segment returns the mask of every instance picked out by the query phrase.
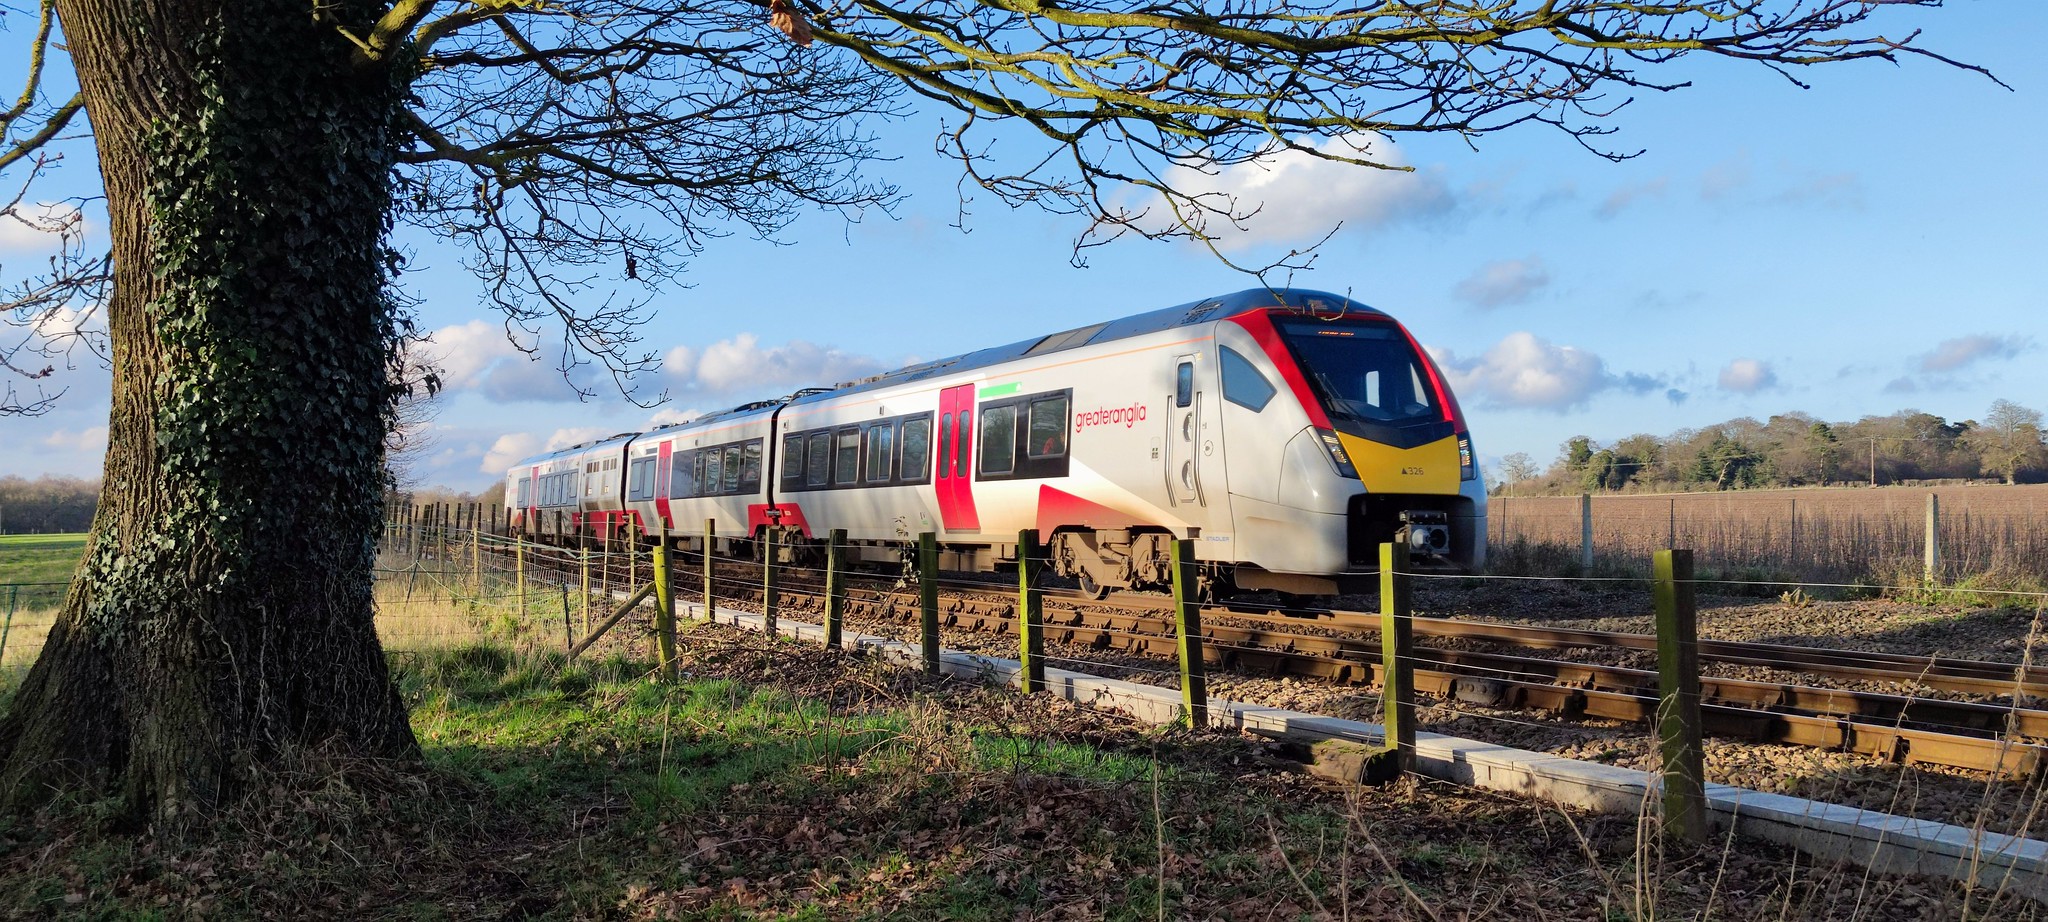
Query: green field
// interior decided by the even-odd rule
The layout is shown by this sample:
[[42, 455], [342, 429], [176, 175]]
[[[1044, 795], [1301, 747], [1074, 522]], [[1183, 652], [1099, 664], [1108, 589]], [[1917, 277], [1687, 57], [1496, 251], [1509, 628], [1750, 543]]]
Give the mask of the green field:
[[81, 534], [0, 535], [0, 689], [12, 683], [18, 670], [32, 663], [61, 603], [84, 549], [86, 536]]
[[67, 585], [83, 552], [86, 534], [72, 534], [0, 535], [0, 585], [47, 584]]

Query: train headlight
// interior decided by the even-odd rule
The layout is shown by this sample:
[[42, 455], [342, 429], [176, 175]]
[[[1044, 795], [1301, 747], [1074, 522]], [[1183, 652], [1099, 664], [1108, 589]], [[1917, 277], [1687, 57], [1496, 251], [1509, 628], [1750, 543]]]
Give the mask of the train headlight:
[[1469, 433], [1459, 433], [1457, 440], [1461, 481], [1473, 481], [1477, 475], [1476, 462]]
[[1351, 479], [1360, 479], [1357, 472], [1344, 449], [1340, 440], [1334, 432], [1318, 429], [1317, 433], [1339, 475]]

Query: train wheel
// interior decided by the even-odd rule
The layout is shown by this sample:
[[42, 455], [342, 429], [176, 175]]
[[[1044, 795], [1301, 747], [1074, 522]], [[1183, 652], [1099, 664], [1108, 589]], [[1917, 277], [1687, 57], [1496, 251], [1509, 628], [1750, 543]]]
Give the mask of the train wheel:
[[1084, 571], [1076, 577], [1078, 586], [1081, 592], [1091, 599], [1099, 601], [1105, 599], [1109, 593], [1109, 589], [1098, 584], [1091, 575]]

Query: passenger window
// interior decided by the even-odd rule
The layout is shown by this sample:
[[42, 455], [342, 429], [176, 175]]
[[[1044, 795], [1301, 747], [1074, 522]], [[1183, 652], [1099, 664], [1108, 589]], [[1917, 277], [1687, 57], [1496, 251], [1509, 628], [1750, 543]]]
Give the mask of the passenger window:
[[699, 495], [708, 495], [715, 492], [722, 476], [723, 470], [722, 454], [714, 449], [697, 452], [700, 460], [700, 475], [699, 482], [701, 489]]
[[[691, 451], [668, 458], [668, 496], [674, 500], [679, 500], [685, 496], [697, 496], [706, 490], [702, 482], [702, 466], [706, 462]], [[696, 465], [692, 466], [691, 460], [696, 458]]]
[[762, 474], [762, 449], [760, 440], [754, 440], [745, 444], [742, 449], [742, 462], [739, 488], [743, 492], [758, 492]]
[[783, 465], [781, 478], [785, 488], [801, 484], [803, 473], [803, 454], [804, 440], [801, 435], [786, 435], [782, 441], [781, 450]]
[[731, 445], [723, 448], [723, 474], [721, 492], [728, 494], [738, 492], [742, 473], [742, 451], [739, 445]]
[[904, 481], [917, 482], [924, 480], [927, 473], [930, 454], [930, 418], [924, 417], [905, 421], [902, 426], [901, 447], [902, 456], [901, 476]]
[[837, 454], [834, 467], [835, 475], [834, 484], [852, 484], [857, 481], [859, 468], [859, 433], [857, 429], [846, 429], [837, 434]]
[[1034, 459], [1058, 457], [1065, 454], [1068, 411], [1068, 401], [1065, 395], [1036, 400], [1030, 404], [1027, 449], [1027, 456]]
[[628, 501], [647, 499], [649, 473], [652, 466], [652, 460], [634, 460], [629, 462], [628, 471]]
[[882, 423], [867, 430], [865, 434], [867, 457], [867, 480], [872, 483], [886, 482], [890, 479], [894, 431], [894, 423]]
[[1277, 391], [1249, 360], [1225, 346], [1220, 351], [1221, 386], [1224, 399], [1253, 411], [1261, 411]]
[[941, 477], [946, 477], [952, 464], [953, 452], [957, 451], [958, 438], [953, 429], [952, 413], [941, 415], [939, 434], [939, 452], [937, 466]]
[[806, 465], [806, 484], [812, 487], [822, 487], [828, 485], [830, 478], [829, 469], [831, 450], [831, 433], [820, 432], [810, 436], [808, 440], [808, 455]]
[[1015, 448], [1015, 424], [1016, 406], [1000, 406], [987, 409], [982, 412], [979, 471], [984, 474], [1006, 474], [1014, 470]]
[[517, 497], [516, 504], [521, 507], [530, 505], [529, 500], [531, 488], [531, 479], [526, 477], [521, 477], [517, 482]]
[[1194, 388], [1193, 365], [1188, 362], [1182, 362], [1176, 368], [1176, 407], [1184, 408], [1191, 406]]

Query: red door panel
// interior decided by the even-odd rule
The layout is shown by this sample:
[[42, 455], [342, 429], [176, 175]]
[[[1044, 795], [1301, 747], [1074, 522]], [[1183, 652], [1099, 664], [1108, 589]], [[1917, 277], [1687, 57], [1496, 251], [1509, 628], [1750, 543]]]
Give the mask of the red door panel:
[[669, 498], [669, 487], [673, 440], [659, 443], [655, 479], [655, 504], [657, 516], [660, 521], [660, 527], [665, 530], [673, 528]]
[[940, 397], [940, 427], [936, 461], [935, 484], [943, 528], [949, 530], [979, 530], [979, 522], [971, 489], [974, 385], [968, 384], [942, 390]]

